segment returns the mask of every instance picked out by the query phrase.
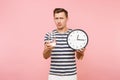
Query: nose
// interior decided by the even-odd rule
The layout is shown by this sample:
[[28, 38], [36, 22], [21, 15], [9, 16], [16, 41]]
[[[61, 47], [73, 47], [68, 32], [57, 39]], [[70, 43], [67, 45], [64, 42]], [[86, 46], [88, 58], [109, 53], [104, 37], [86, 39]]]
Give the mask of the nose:
[[58, 19], [57, 22], [60, 23], [61, 21], [62, 20]]

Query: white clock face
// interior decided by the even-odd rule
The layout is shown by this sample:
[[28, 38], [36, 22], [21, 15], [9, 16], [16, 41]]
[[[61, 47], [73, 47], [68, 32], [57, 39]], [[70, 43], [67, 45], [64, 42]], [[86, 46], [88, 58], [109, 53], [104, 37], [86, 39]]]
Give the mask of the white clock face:
[[76, 49], [80, 49], [86, 47], [86, 46], [88, 43], [88, 36], [85, 31], [84, 31], [80, 29], [76, 29], [72, 31], [68, 36], [68, 40], [66, 41], [68, 41], [68, 45], [72, 48], [78, 50]]

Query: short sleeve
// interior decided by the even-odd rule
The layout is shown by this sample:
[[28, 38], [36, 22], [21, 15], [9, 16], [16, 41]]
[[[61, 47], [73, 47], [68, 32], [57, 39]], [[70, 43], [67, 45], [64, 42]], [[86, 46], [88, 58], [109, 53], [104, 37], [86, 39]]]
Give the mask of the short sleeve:
[[46, 33], [44, 37], [44, 42], [48, 41], [49, 39], [49, 33]]

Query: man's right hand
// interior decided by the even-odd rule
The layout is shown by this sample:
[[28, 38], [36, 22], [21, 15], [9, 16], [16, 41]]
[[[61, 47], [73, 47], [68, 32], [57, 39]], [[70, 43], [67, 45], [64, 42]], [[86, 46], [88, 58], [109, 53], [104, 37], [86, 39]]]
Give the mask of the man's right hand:
[[54, 48], [51, 44], [50, 42], [46, 42], [45, 45], [45, 49], [52, 50]]

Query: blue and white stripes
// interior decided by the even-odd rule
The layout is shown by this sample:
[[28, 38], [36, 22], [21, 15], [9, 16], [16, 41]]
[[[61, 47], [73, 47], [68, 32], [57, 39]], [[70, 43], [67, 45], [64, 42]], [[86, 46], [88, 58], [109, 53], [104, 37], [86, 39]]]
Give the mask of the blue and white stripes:
[[[51, 61], [50, 70], [50, 74], [63, 76], [74, 75], [76, 74], [76, 67], [75, 54], [73, 49], [69, 47], [69, 45], [67, 43], [67, 38], [68, 34], [73, 30], [69, 29], [66, 33], [62, 34], [60, 32], [59, 34], [57, 30], [53, 30], [53, 32], [55, 36], [56, 41], [56, 45], [53, 49], [51, 53]], [[48, 38], [48, 33], [47, 35], [46, 33], [44, 41], [45, 39], [45, 42]]]

